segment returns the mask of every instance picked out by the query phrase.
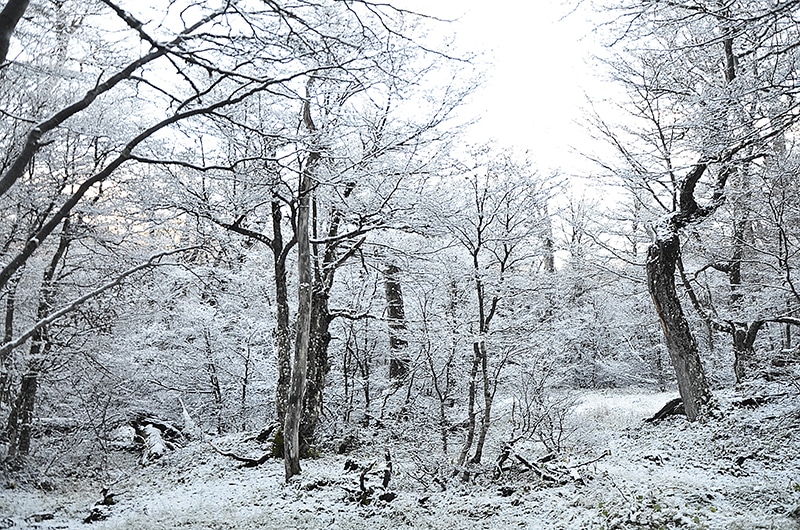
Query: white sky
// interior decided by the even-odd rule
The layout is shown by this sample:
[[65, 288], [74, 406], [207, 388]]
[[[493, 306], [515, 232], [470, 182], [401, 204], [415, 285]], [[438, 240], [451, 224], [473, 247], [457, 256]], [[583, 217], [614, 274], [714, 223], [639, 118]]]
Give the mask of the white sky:
[[580, 166], [587, 167], [573, 148], [586, 149], [589, 135], [576, 123], [581, 117], [587, 91], [597, 98], [603, 90], [596, 79], [591, 57], [595, 43], [591, 33], [592, 25], [582, 11], [571, 13], [571, 7], [559, 0], [435, 0], [424, 3], [421, 11], [449, 18], [460, 17], [455, 26], [461, 47], [489, 52], [494, 58], [494, 66], [488, 73], [486, 86], [475, 96], [472, 111], [482, 117], [476, 136], [477, 141], [495, 137], [501, 145], [512, 145], [531, 152], [541, 171], [562, 168], [566, 173], [581, 172]]

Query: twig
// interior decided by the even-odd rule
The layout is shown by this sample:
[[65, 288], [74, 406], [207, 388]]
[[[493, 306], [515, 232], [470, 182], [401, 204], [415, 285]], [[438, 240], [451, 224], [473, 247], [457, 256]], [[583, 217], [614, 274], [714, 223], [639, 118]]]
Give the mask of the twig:
[[611, 455], [611, 450], [606, 450], [603, 454], [596, 458], [592, 460], [566, 467], [569, 469], [574, 469], [586, 466], [597, 462], [606, 457]]

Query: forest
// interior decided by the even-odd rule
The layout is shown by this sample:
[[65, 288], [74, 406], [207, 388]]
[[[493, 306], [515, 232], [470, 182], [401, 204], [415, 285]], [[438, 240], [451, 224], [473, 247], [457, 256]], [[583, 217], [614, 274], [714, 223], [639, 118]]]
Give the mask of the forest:
[[[0, 388], [0, 528], [243, 528], [575, 528], [800, 528], [800, 278], [800, 149], [800, 0], [569, 0], [564, 7], [591, 11], [598, 47], [591, 68], [616, 90], [614, 99], [586, 97], [583, 126], [594, 139], [578, 154], [590, 169], [582, 175], [538, 170], [535, 144], [527, 152], [485, 136], [466, 110], [492, 67], [442, 18], [407, 0], [6, 0], [0, 12]], [[552, 83], [545, 72], [523, 72], [515, 98], [535, 98], [535, 83]]]

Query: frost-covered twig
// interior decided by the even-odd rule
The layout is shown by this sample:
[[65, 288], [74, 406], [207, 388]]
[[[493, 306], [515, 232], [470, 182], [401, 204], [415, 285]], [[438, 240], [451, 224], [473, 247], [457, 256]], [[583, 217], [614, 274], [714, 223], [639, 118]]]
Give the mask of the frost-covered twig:
[[191, 247], [185, 247], [170, 251], [159, 253], [149, 258], [146, 262], [136, 266], [122, 273], [115, 279], [76, 299], [59, 309], [51, 313], [37, 322], [15, 340], [5, 343], [0, 348], [0, 356], [4, 355], [26, 342], [32, 336], [39, 330], [71, 312], [85, 302], [114, 287], [119, 285], [128, 277], [144, 269], [158, 265], [158, 261], [163, 257], [190, 250], [201, 248], [200, 246], [193, 246]]

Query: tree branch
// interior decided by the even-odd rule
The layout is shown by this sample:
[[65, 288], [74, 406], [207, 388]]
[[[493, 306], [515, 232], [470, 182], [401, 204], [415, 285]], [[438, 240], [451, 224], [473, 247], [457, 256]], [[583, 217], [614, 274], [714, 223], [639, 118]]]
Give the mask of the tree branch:
[[29, 0], [9, 0], [6, 5], [0, 13], [0, 66], [5, 62], [10, 44], [10, 40], [17, 25], [24, 14], [29, 4]]
[[65, 306], [51, 313], [40, 320], [16, 339], [10, 342], [3, 344], [0, 348], [0, 356], [3, 356], [15, 348], [21, 345], [42, 328], [51, 324], [58, 319], [74, 310], [79, 306], [88, 300], [95, 297], [112, 288], [119, 285], [128, 277], [142, 270], [159, 265], [158, 261], [164, 257], [178, 253], [201, 248], [201, 246], [191, 246], [177, 249], [160, 253], [153, 256], [146, 262], [136, 266], [120, 274], [117, 278], [86, 294], [74, 300]]

